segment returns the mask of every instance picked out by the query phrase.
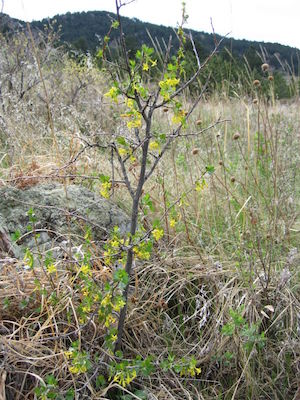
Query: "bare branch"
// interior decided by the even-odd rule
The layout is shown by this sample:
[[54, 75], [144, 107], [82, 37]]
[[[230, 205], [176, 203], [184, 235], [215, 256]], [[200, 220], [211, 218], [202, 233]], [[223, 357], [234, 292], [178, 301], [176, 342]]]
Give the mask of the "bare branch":
[[197, 61], [198, 69], [201, 69], [201, 64], [198, 53], [196, 49], [195, 44], [191, 33], [191, 31], [189, 35], [190, 39], [190, 40], [192, 44], [193, 51]]
[[121, 155], [119, 153], [116, 145], [114, 144], [116, 143], [112, 143], [112, 146], [114, 150], [116, 153], [122, 172], [125, 183], [128, 190], [132, 198], [134, 198], [134, 192], [131, 185], [127, 172], [124, 162], [122, 159]]
[[[168, 148], [172, 141], [176, 138], [180, 137], [180, 133], [183, 126], [182, 123], [175, 131], [175, 133], [171, 136], [169, 136], [169, 138], [163, 148], [161, 152], [157, 158], [152, 165], [151, 169], [150, 169], [145, 178], [145, 182], [151, 176], [155, 169], [157, 165]], [[204, 86], [200, 94], [192, 106], [186, 117], [187, 120], [199, 102], [203, 95], [207, 87], [209, 81], [209, 77]]]
[[217, 47], [214, 48], [214, 49], [201, 66], [197, 70], [192, 77], [181, 86], [172, 94], [168, 100], [164, 100], [160, 103], [156, 105], [156, 108], [159, 108], [170, 102], [173, 98], [177, 97], [180, 94], [188, 87], [192, 84], [199, 75], [200, 73], [216, 53], [221, 43], [224, 39], [223, 37], [219, 42]]
[[211, 130], [211, 129], [220, 124], [227, 122], [231, 122], [231, 120], [229, 119], [223, 119], [221, 120], [220, 118], [212, 124], [201, 130], [197, 132], [185, 134], [180, 134], [176, 136], [172, 135], [166, 136], [168, 137], [172, 137], [179, 138], [197, 136], [206, 132], [207, 131]]

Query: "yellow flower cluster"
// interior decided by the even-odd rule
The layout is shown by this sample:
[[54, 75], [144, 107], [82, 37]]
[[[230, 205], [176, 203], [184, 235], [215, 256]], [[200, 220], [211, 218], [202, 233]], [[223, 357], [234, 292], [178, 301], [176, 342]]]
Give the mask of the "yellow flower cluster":
[[136, 104], [134, 100], [132, 99], [127, 99], [126, 102], [126, 104], [129, 109], [125, 114], [121, 114], [121, 117], [126, 118], [130, 118], [130, 119], [127, 123], [127, 127], [131, 129], [132, 128], [138, 128], [142, 126], [142, 119], [141, 115], [137, 109], [136, 108]]
[[157, 241], [162, 238], [164, 234], [164, 230], [163, 229], [155, 228], [152, 232], [152, 234], [155, 240]]
[[158, 142], [156, 141], [151, 141], [149, 144], [149, 149], [152, 150], [159, 150], [160, 146]]
[[105, 323], [104, 324], [106, 328], [108, 328], [116, 322], [116, 318], [111, 314], [107, 315], [107, 316], [105, 320]]
[[69, 371], [73, 374], [78, 374], [87, 372], [87, 367], [84, 365], [74, 365], [69, 367]]
[[55, 265], [53, 264], [51, 264], [47, 266], [47, 272], [50, 274], [57, 272], [57, 269]]
[[116, 103], [118, 103], [118, 96], [120, 93], [119, 89], [118, 88], [113, 86], [108, 92], [104, 94], [105, 97], [109, 97]]
[[90, 363], [87, 357], [87, 354], [83, 352], [83, 353], [76, 350], [72, 348], [69, 349], [71, 350], [64, 352], [64, 353], [67, 358], [71, 360], [72, 364], [71, 366], [68, 366], [69, 371], [73, 374], [78, 374], [85, 373], [88, 371]]
[[91, 273], [90, 266], [86, 264], [83, 264], [80, 268], [80, 272], [81, 272], [85, 275], [91, 275]]
[[[149, 64], [148, 62], [144, 62], [146, 63], [143, 63], [143, 71], [149, 71]], [[156, 66], [157, 64], [157, 60], [153, 60], [149, 59], [150, 64], [151, 64], [151, 68]]]
[[127, 155], [128, 154], [128, 150], [123, 148], [119, 148], [118, 151], [121, 156], [122, 157]]
[[177, 223], [176, 219], [172, 218], [170, 220], [170, 227], [173, 228], [175, 227]]
[[103, 182], [101, 185], [100, 189], [100, 193], [102, 196], [103, 197], [107, 199], [110, 197], [110, 190], [112, 185], [111, 182]]
[[201, 181], [196, 181], [195, 186], [195, 190], [198, 192], [202, 191], [207, 185], [206, 181], [204, 179]]
[[122, 386], [125, 387], [128, 385], [136, 378], [137, 374], [136, 370], [131, 370], [133, 371], [127, 371], [126, 373], [122, 371], [117, 373], [114, 377], [113, 381], [118, 383]]
[[191, 365], [186, 369], [182, 370], [180, 374], [182, 376], [189, 376], [193, 377], [201, 373], [201, 368], [199, 368], [193, 365]]
[[137, 258], [138, 258], [142, 260], [149, 260], [150, 256], [150, 252], [146, 250], [141, 246], [134, 246], [133, 249], [133, 251]]
[[161, 89], [161, 93], [165, 101], [171, 100], [170, 99], [170, 95], [176, 90], [176, 86], [179, 84], [180, 80], [179, 78], [171, 77], [166, 76], [165, 79], [159, 82], [159, 85]]
[[184, 110], [180, 110], [180, 111], [174, 114], [172, 118], [172, 122], [175, 124], [183, 124], [185, 123], [185, 119], [186, 113]]

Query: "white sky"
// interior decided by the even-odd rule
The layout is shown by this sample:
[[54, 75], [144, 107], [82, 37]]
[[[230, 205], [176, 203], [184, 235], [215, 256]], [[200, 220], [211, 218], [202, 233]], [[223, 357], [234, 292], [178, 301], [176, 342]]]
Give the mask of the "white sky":
[[[300, 0], [186, 0], [186, 6], [189, 19], [187, 26], [198, 31], [212, 32], [210, 19], [212, 18], [215, 32], [224, 35], [230, 32], [230, 36], [235, 38], [269, 42], [275, 42], [292, 46], [300, 49]], [[51, 17], [57, 14], [63, 14], [67, 12], [104, 10], [115, 12], [115, 0], [0, 0], [0, 7], [3, 6], [3, 12], [13, 17], [28, 21]], [[181, 0], [136, 0], [122, 9], [122, 16], [135, 17], [143, 21], [169, 26], [176, 26], [181, 14]]]

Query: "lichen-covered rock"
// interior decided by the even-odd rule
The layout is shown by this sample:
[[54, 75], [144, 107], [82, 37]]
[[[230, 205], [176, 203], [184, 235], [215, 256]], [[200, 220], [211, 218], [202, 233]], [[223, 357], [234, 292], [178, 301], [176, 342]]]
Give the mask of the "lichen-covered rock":
[[[10, 252], [19, 257], [27, 247], [33, 249], [38, 246], [40, 251], [44, 251], [56, 245], [67, 241], [73, 244], [81, 243], [88, 227], [92, 235], [92, 240], [97, 242], [107, 236], [109, 232], [114, 226], [118, 226], [122, 234], [129, 230], [129, 218], [121, 209], [109, 201], [97, 195], [84, 187], [76, 185], [65, 186], [57, 183], [32, 186], [23, 190], [11, 187], [0, 187], [0, 228], [1, 242], [7, 247], [0, 250], [8, 252], [7, 244], [10, 240]], [[14, 244], [10, 237], [17, 239]]]

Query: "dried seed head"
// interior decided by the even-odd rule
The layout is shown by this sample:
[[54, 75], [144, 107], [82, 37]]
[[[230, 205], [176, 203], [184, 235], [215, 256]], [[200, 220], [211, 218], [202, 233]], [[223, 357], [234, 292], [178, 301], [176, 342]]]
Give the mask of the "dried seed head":
[[274, 79], [274, 78], [271, 74], [268, 78], [269, 81], [273, 81]]
[[260, 86], [260, 81], [257, 79], [253, 81], [253, 85], [257, 87]]
[[233, 175], [231, 178], [231, 182], [233, 183], [237, 180], [236, 179]]
[[221, 160], [219, 160], [219, 165], [222, 166], [223, 165], [223, 161]]
[[199, 153], [199, 148], [193, 148], [191, 152], [192, 155], [195, 155]]
[[258, 99], [256, 98], [254, 99], [253, 100], [253, 104], [257, 104], [258, 103]]
[[233, 140], [238, 140], [240, 137], [240, 135], [237, 131], [233, 136]]
[[264, 64], [263, 63], [261, 67], [262, 71], [264, 71], [264, 72], [269, 70], [269, 64], [265, 63]]
[[202, 124], [202, 120], [200, 119], [199, 118], [196, 122], [196, 126], [197, 124], [198, 126]]

